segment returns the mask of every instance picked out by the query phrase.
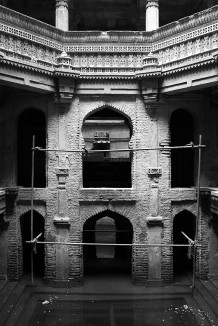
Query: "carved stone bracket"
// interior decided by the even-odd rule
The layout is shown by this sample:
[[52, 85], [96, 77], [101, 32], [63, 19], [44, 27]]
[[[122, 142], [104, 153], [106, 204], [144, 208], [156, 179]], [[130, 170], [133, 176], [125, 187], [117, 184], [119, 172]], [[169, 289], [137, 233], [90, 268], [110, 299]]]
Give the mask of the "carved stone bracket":
[[[55, 95], [55, 103], [58, 104], [70, 104], [74, 95], [75, 87], [75, 81], [71, 78], [64, 77], [60, 77], [58, 78], [57, 87], [57, 91]], [[67, 106], [66, 107], [67, 109]]]
[[158, 79], [156, 78], [154, 79], [145, 79], [141, 81], [141, 91], [144, 101], [145, 104], [148, 108], [155, 109], [159, 107], [159, 103], [157, 102], [158, 98]]
[[54, 218], [53, 223], [60, 226], [65, 226], [69, 227], [70, 225], [70, 221], [69, 217], [63, 216], [63, 217], [59, 215], [58, 215], [54, 216]]
[[145, 220], [147, 220], [147, 224], [149, 227], [156, 226], [163, 226], [163, 218], [162, 216], [158, 216], [152, 217], [154, 216], [150, 216]]
[[58, 189], [65, 189], [66, 187], [66, 180], [69, 174], [69, 172], [68, 168], [56, 168], [56, 172], [58, 179]]
[[161, 176], [162, 172], [162, 171], [161, 167], [149, 167], [148, 170], [148, 175], [151, 177], [157, 177]]
[[157, 101], [152, 102], [148, 101], [150, 102], [145, 102], [146, 106], [146, 108], [148, 111], [151, 121], [157, 121], [157, 116], [158, 110], [160, 107], [160, 103], [156, 102]]
[[170, 143], [170, 140], [169, 139], [165, 139], [161, 141], [159, 145], [161, 146], [159, 147], [163, 147], [163, 151], [162, 149], [161, 154], [163, 154], [167, 156], [170, 156], [170, 149], [164, 149], [164, 147], [169, 147]]

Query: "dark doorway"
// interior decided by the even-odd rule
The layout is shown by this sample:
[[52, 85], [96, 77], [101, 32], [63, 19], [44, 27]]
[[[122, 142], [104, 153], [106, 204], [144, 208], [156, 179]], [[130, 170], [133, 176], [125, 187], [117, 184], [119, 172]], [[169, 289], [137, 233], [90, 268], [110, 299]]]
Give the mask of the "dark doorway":
[[[84, 275], [109, 275], [113, 276], [118, 275], [131, 275], [132, 257], [132, 246], [113, 246], [111, 251], [109, 253], [107, 248], [102, 248], [99, 255], [98, 248], [95, 246], [87, 246], [83, 245], [84, 269]], [[128, 219], [116, 213], [109, 211], [104, 211], [91, 218], [85, 222], [83, 230], [83, 243], [96, 243], [96, 240], [103, 239], [100, 243], [132, 244], [133, 232], [132, 226]], [[101, 223], [101, 227], [100, 229], [98, 221], [100, 221], [105, 217], [114, 221], [105, 224]]]
[[[187, 211], [183, 211], [174, 217], [173, 228], [173, 244], [188, 244], [188, 240], [182, 233], [182, 231], [190, 238], [194, 240], [195, 236], [195, 226], [196, 220], [195, 216], [191, 213]], [[183, 275], [189, 272], [192, 272], [193, 268], [193, 258], [190, 251], [188, 247], [173, 247], [173, 260], [174, 276], [179, 275]]]
[[[131, 127], [127, 118], [121, 114], [109, 108], [105, 108], [98, 111], [87, 117], [87, 118], [84, 122], [82, 131], [87, 151], [88, 150], [98, 150], [98, 152], [88, 154], [83, 156], [83, 187], [87, 188], [92, 187], [123, 188], [129, 188], [132, 186], [131, 177], [131, 155], [129, 151], [117, 152], [118, 149], [128, 149], [131, 136]], [[112, 150], [111, 152], [107, 152], [107, 150]]]
[[[191, 149], [175, 149], [171, 151], [171, 187], [190, 187], [194, 185], [194, 151]], [[170, 122], [171, 142], [171, 146], [183, 146], [189, 144], [193, 141], [194, 132], [193, 119], [190, 113], [183, 109], [180, 109], [173, 112], [171, 118]]]
[[[21, 114], [18, 119], [18, 128], [17, 161], [17, 171], [18, 185], [25, 187], [31, 187], [32, 158], [32, 151], [31, 151], [33, 139], [33, 135], [35, 135], [35, 146], [38, 146], [44, 148], [46, 147], [46, 121], [44, 113], [36, 109], [28, 109]], [[46, 187], [46, 157], [45, 152], [35, 152], [35, 167], [34, 172], [35, 176], [34, 181], [34, 187], [42, 188]]]
[[[22, 216], [20, 220], [21, 228], [22, 241], [23, 257], [23, 273], [27, 274], [31, 272], [31, 245], [25, 242], [31, 240], [31, 213], [30, 211], [22, 215]], [[33, 253], [33, 258], [34, 274], [43, 277], [44, 275], [45, 262], [44, 261], [44, 245], [42, 244], [38, 244], [35, 253]], [[33, 237], [35, 237], [42, 233], [42, 235], [39, 239], [40, 241], [44, 241], [44, 219], [40, 214], [35, 211], [33, 211]]]

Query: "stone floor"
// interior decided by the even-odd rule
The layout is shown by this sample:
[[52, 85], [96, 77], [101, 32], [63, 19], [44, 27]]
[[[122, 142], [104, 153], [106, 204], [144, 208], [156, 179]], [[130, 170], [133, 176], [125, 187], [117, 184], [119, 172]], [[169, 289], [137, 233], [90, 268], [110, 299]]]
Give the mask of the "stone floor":
[[192, 283], [192, 279], [188, 276], [184, 277], [178, 277], [171, 285], [151, 287], [137, 286], [132, 284], [130, 278], [120, 276], [114, 277], [107, 276], [99, 277], [91, 276], [86, 278], [83, 286], [79, 287], [63, 287], [59, 284], [54, 285], [44, 283], [42, 279], [34, 279], [34, 285], [33, 287], [29, 276], [25, 276], [18, 282], [10, 282], [0, 281], [0, 325], [9, 326], [19, 325], [26, 326], [44, 325], [47, 326], [55, 325], [66, 326], [70, 325], [83, 326], [102, 326], [106, 325], [111, 326], [136, 326], [147, 325], [155, 326], [164, 325], [169, 326], [173, 325], [204, 326], [214, 326], [218, 325], [218, 280], [196, 281], [194, 290], [190, 287]]

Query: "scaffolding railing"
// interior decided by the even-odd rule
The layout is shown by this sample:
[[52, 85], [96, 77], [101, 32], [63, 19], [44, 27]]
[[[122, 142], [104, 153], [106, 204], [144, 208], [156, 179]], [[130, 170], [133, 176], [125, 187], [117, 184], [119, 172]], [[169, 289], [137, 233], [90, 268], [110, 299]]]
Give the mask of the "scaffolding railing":
[[[199, 139], [199, 144], [197, 145], [191, 142], [192, 143], [182, 146], [161, 146], [152, 148], [148, 147], [130, 149], [90, 150], [85, 149], [79, 150], [51, 149], [46, 148], [44, 149], [40, 147], [35, 147], [35, 136], [33, 136], [32, 151], [32, 166], [31, 189], [31, 240], [25, 243], [32, 244], [31, 257], [31, 277], [32, 285], [34, 285], [34, 273], [33, 256], [33, 252], [36, 251], [36, 244], [53, 245], [82, 246], [101, 246], [142, 247], [157, 247], [161, 248], [164, 247], [168, 248], [179, 247], [189, 247], [189, 252], [193, 258], [193, 268], [192, 283], [191, 287], [193, 292], [195, 286], [196, 270], [196, 263], [197, 249], [203, 246], [198, 242], [200, 219], [200, 189], [201, 167], [201, 150], [207, 146], [202, 144], [202, 137], [200, 134]], [[198, 149], [198, 163], [197, 186], [197, 213], [195, 233], [195, 238], [194, 240], [190, 238], [183, 232], [182, 233], [187, 240], [188, 240], [188, 244], [162, 243], [95, 243], [77, 242], [43, 241], [38, 240], [42, 234], [41, 232], [37, 237], [33, 238], [33, 211], [34, 201], [33, 197], [34, 183], [34, 157], [35, 151], [50, 152], [76, 153], [89, 154], [99, 152], [124, 152], [153, 151], [180, 150], [182, 149]]]

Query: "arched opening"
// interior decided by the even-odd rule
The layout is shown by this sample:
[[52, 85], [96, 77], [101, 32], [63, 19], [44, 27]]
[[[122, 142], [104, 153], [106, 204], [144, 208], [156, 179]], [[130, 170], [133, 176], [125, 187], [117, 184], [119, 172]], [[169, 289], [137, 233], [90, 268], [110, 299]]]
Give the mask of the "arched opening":
[[98, 150], [100, 151], [83, 156], [83, 187], [87, 188], [92, 187], [128, 188], [131, 188], [131, 156], [130, 152], [106, 152], [106, 150], [128, 149], [131, 136], [131, 127], [127, 118], [115, 111], [108, 108], [104, 108], [87, 117], [83, 125], [82, 131], [85, 142], [86, 150]]
[[[18, 121], [18, 127], [17, 131], [18, 135], [17, 152], [17, 181], [19, 186], [27, 187], [31, 187], [32, 156], [31, 148], [32, 148], [33, 135], [35, 135], [35, 145], [44, 148], [46, 147], [46, 119], [44, 113], [36, 109], [29, 109], [20, 114]], [[46, 186], [46, 157], [45, 152], [35, 152], [35, 160], [34, 176], [35, 174], [34, 183], [34, 187], [42, 188]]]
[[[176, 149], [171, 151], [171, 187], [190, 187], [194, 185], [194, 151], [191, 149]], [[171, 142], [171, 146], [183, 146], [188, 144], [193, 141], [194, 133], [194, 127], [193, 118], [190, 113], [183, 109], [180, 109], [173, 112], [171, 116], [170, 122]]]
[[[174, 217], [173, 226], [173, 244], [188, 244], [188, 240], [182, 233], [182, 231], [190, 238], [194, 240], [195, 236], [195, 230], [196, 220], [195, 216], [191, 213], [185, 210], [181, 212]], [[192, 272], [193, 268], [193, 257], [191, 254], [189, 247], [173, 247], [173, 262], [174, 276], [180, 275], [184, 275], [190, 272]]]
[[[21, 231], [22, 240], [23, 262], [23, 274], [27, 274], [31, 272], [31, 244], [25, 242], [31, 240], [31, 212], [29, 211], [22, 215], [20, 219]], [[33, 258], [34, 274], [43, 278], [44, 274], [45, 263], [44, 258], [44, 244], [38, 244], [35, 253], [33, 253]], [[33, 210], [33, 237], [35, 237], [42, 233], [42, 235], [39, 239], [40, 241], [44, 241], [44, 218], [37, 212]]]
[[[108, 275], [112, 276], [119, 275], [131, 276], [132, 256], [132, 246], [100, 246], [89, 246], [83, 245], [84, 271], [84, 276], [95, 275]], [[130, 223], [128, 219], [114, 212], [109, 211], [105, 211], [94, 216], [86, 221], [83, 228], [83, 243], [124, 244], [132, 244], [133, 232], [132, 224]]]

